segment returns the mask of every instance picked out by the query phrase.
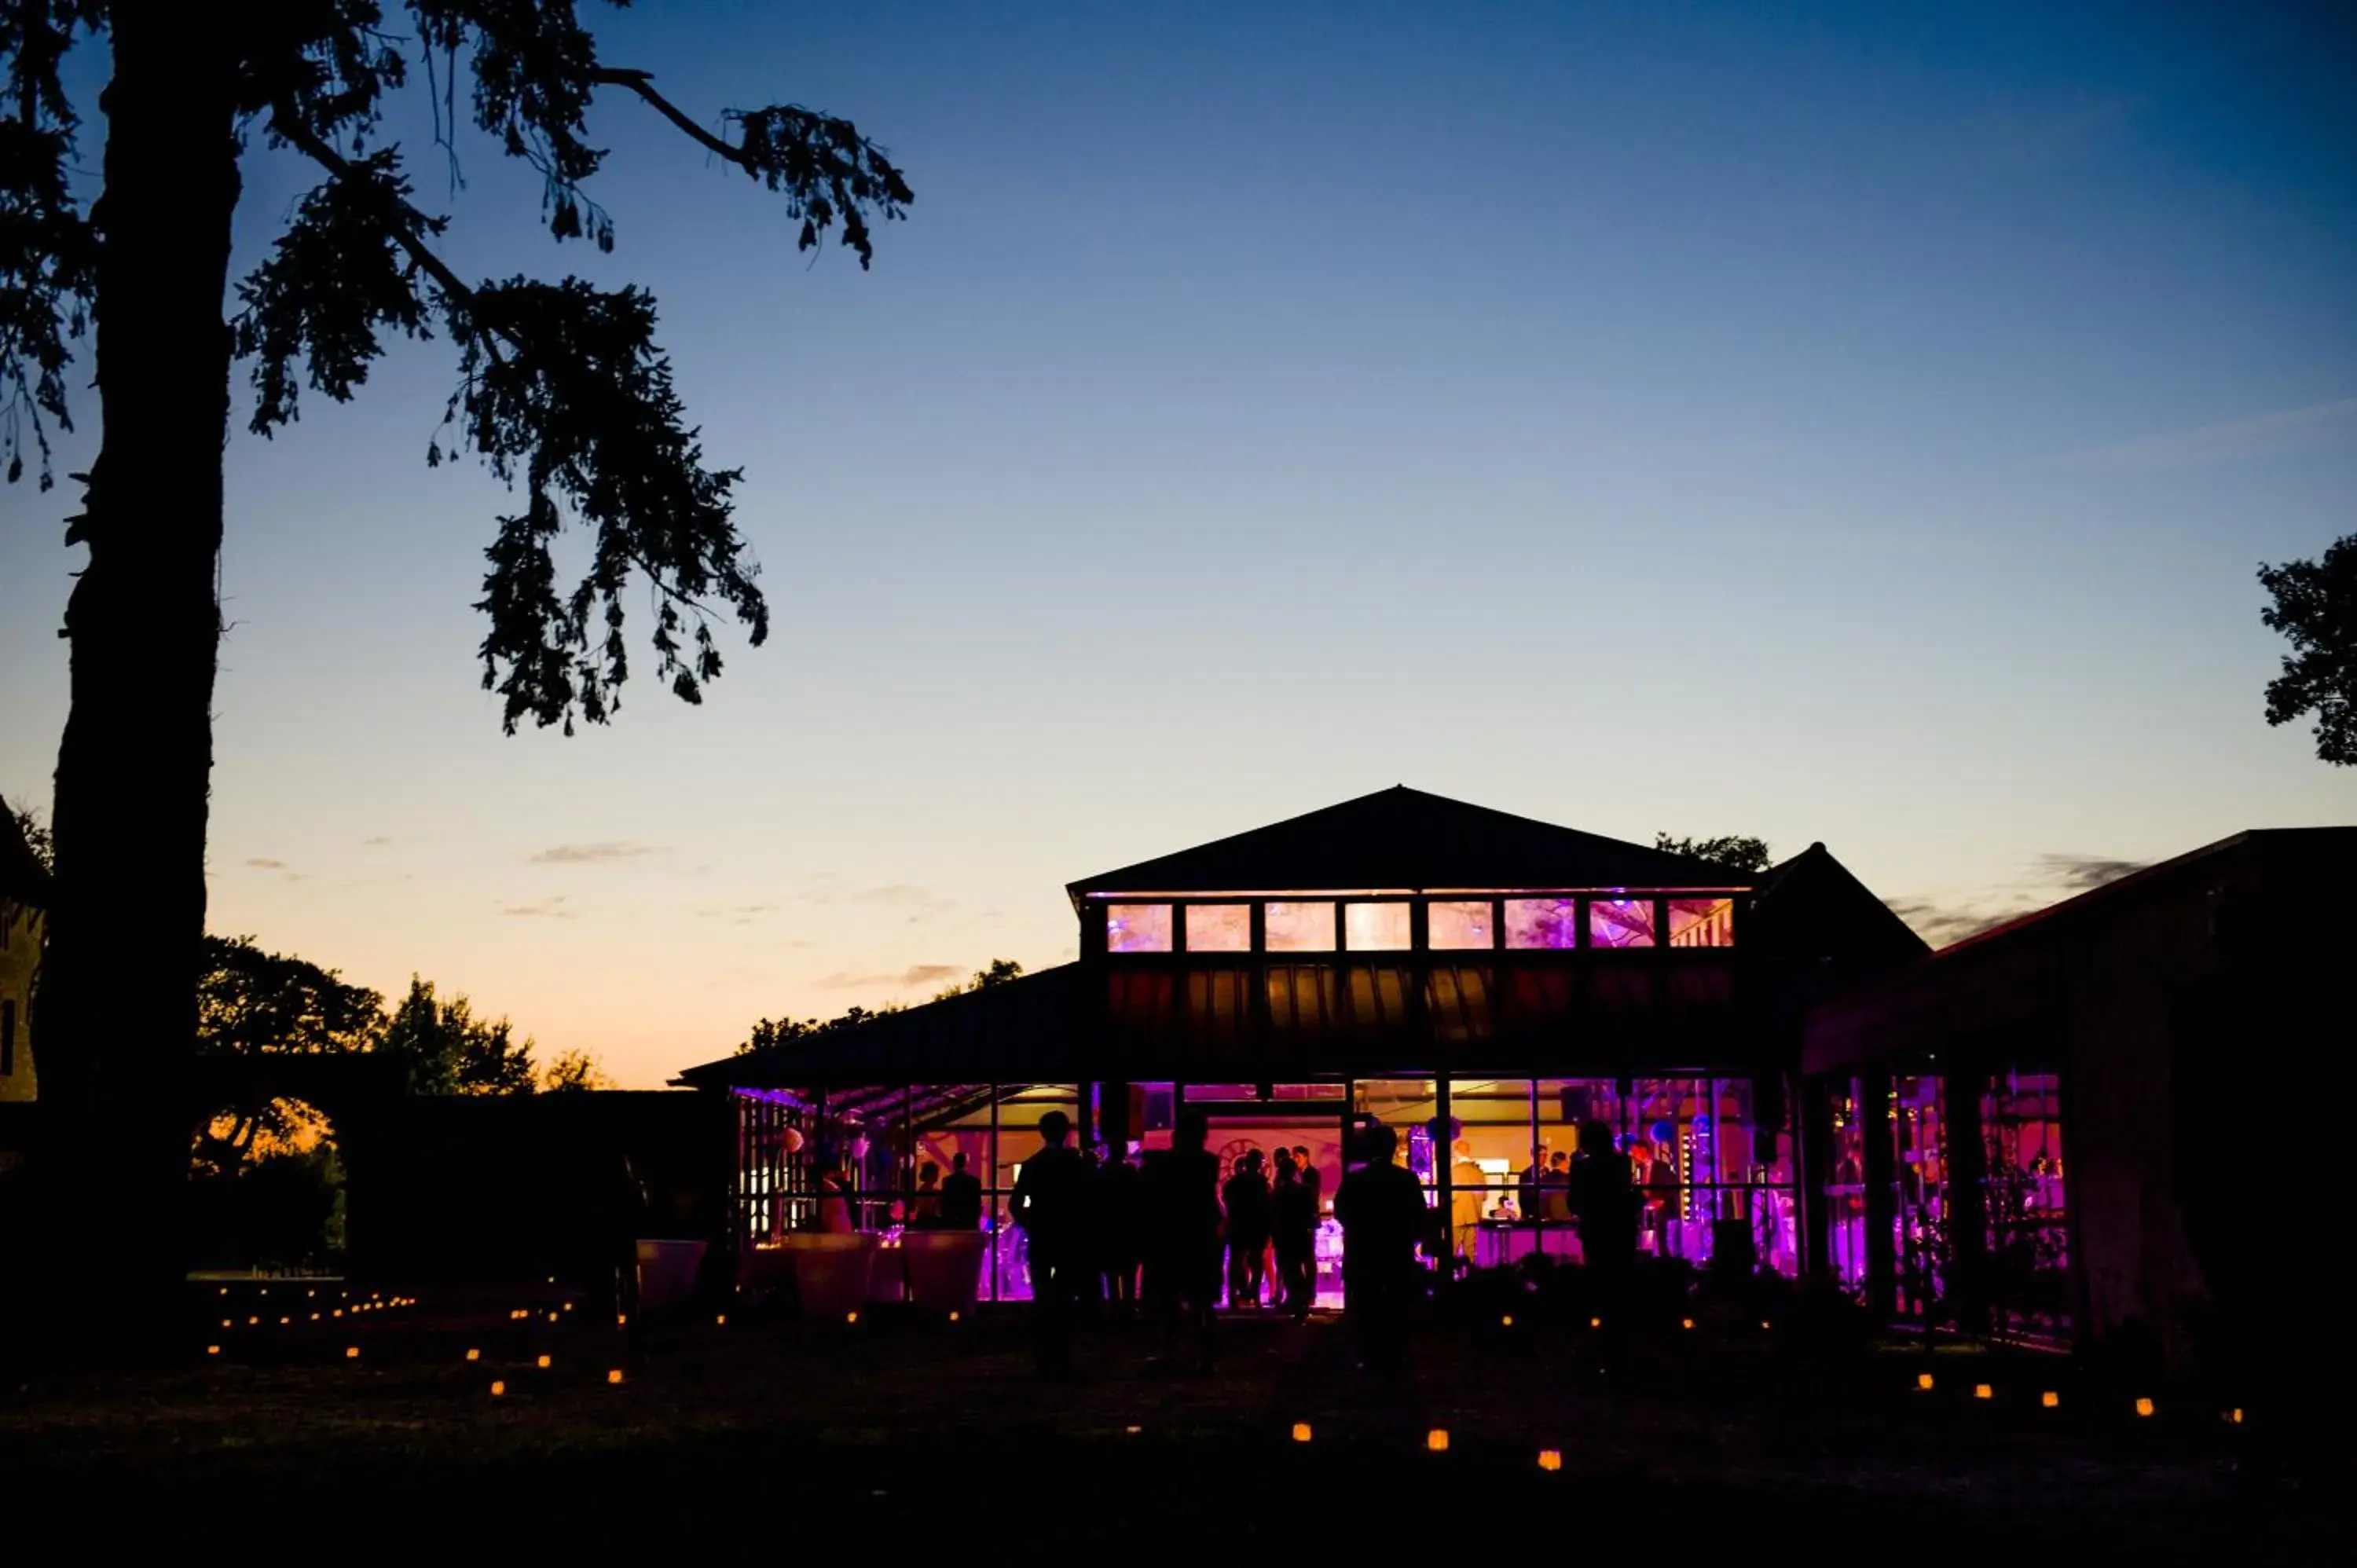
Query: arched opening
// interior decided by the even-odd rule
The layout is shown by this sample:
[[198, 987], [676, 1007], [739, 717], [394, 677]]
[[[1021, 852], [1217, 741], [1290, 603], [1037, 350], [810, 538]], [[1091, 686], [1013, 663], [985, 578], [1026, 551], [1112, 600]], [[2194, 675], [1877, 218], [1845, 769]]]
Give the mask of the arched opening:
[[194, 1273], [340, 1273], [346, 1249], [346, 1181], [333, 1123], [317, 1106], [299, 1098], [277, 1095], [221, 1109], [196, 1134], [191, 1146], [188, 1206], [188, 1263]]

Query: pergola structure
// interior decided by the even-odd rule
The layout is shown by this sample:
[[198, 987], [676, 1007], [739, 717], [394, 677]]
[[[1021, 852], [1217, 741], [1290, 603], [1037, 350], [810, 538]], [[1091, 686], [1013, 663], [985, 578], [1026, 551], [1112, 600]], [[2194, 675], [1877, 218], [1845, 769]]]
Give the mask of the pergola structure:
[[852, 1166], [864, 1223], [885, 1223], [920, 1161], [961, 1152], [980, 1164], [994, 1219], [1046, 1108], [1064, 1108], [1087, 1143], [1120, 1152], [1164, 1142], [1180, 1107], [1204, 1110], [1229, 1152], [1275, 1142], [1309, 1149], [1329, 1197], [1350, 1156], [1351, 1127], [1377, 1119], [1400, 1128], [1405, 1157], [1477, 1262], [1577, 1247], [1535, 1196], [1545, 1160], [1572, 1147], [1579, 1122], [1604, 1121], [1644, 1159], [1654, 1201], [1651, 1244], [1697, 1260], [1736, 1237], [1767, 1262], [1795, 1269], [1803, 1242], [1786, 1077], [1796, 1065], [1799, 1002], [1829, 978], [1912, 959], [1923, 945], [1820, 846], [1758, 876], [1401, 787], [1070, 884], [1081, 956], [1047, 972], [685, 1070], [682, 1082], [737, 1098], [740, 1246], [813, 1223], [819, 1169]]

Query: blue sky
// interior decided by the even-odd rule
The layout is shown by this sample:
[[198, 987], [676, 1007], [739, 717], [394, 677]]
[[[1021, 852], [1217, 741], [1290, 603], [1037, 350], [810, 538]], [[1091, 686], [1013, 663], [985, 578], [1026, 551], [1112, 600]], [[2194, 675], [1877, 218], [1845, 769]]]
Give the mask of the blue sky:
[[[233, 441], [211, 875], [214, 922], [392, 989], [417, 971], [639, 1084], [727, 1049], [753, 1016], [915, 997], [996, 954], [1053, 963], [1072, 946], [1063, 881], [1400, 781], [1605, 833], [1760, 832], [1786, 852], [1819, 839], [1935, 933], [2050, 899], [2083, 861], [2161, 858], [2244, 827], [2357, 820], [2357, 780], [2259, 716], [2280, 646], [2258, 623], [2257, 562], [2315, 554], [2357, 519], [2357, 40], [2325, 8], [1683, 5], [997, 7], [703, 5], [592, 15], [611, 63], [645, 65], [694, 114], [785, 98], [852, 116], [906, 167], [919, 199], [864, 275], [846, 252], [799, 256], [781, 211], [627, 99], [596, 109], [617, 253], [554, 246], [537, 226], [537, 180], [462, 136], [463, 188], [450, 188], [419, 96], [396, 124], [463, 274], [533, 271], [647, 284], [711, 457], [747, 468], [739, 520], [762, 561], [777, 628], [692, 711], [647, 685], [607, 732], [502, 737], [473, 665], [481, 549], [504, 497], [486, 476], [421, 463], [449, 384], [447, 345], [402, 346], [349, 408], [316, 403], [275, 442]], [[0, 491], [0, 791], [43, 799], [64, 705], [65, 492]], [[254, 158], [238, 237], [250, 260], [307, 181], [291, 161]]]

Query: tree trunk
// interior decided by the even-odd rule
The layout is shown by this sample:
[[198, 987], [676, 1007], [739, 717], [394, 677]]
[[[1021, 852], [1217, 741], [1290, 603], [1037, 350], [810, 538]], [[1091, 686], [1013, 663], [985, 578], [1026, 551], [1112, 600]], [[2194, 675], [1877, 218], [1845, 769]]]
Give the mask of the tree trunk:
[[178, 1348], [182, 1212], [193, 1125], [187, 1073], [195, 1035], [195, 985], [203, 931], [211, 702], [220, 633], [217, 590], [231, 353], [223, 301], [239, 180], [231, 30], [215, 8], [181, 0], [136, 0], [112, 7], [113, 78], [101, 101], [108, 123], [99, 227], [94, 357], [103, 429], [78, 532], [90, 554], [67, 606], [71, 700], [55, 779], [56, 881], [39, 1007], [43, 1144], [38, 1167], [54, 1231], [50, 1254], [35, 1264], [72, 1341], [107, 1359], [150, 1359]]

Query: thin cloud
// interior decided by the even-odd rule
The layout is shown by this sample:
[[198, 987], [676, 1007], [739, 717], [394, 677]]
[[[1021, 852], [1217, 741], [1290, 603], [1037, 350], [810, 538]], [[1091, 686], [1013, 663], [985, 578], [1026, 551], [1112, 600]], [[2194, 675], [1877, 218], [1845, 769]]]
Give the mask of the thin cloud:
[[2118, 473], [2150, 472], [2246, 459], [2344, 443], [2357, 437], [2357, 396], [2279, 411], [2141, 437], [2067, 454], [2055, 460], [2057, 467], [2080, 470]]
[[627, 842], [601, 842], [597, 843], [559, 844], [536, 853], [529, 857], [530, 863], [537, 865], [598, 865], [614, 863], [669, 853], [667, 847]]
[[531, 902], [502, 905], [496, 911], [502, 917], [524, 918], [575, 918], [578, 912], [564, 907], [569, 902], [566, 897], [559, 896]]
[[284, 871], [287, 869], [286, 863], [274, 858], [262, 857], [253, 857], [246, 860], [243, 864], [249, 867], [271, 871]]
[[1967, 902], [1950, 903], [1926, 898], [1892, 898], [1886, 901], [1888, 907], [1934, 949], [1948, 946], [2029, 912], [2034, 906]]
[[376, 835], [361, 840], [362, 847], [379, 847], [390, 845], [394, 842], [392, 837], [385, 835]]
[[814, 982], [815, 986], [824, 989], [869, 989], [885, 986], [906, 988], [938, 984], [950, 979], [962, 977], [965, 972], [954, 964], [915, 964], [897, 973], [856, 973], [847, 971], [837, 971]]
[[732, 924], [742, 925], [749, 924], [760, 917], [776, 911], [780, 906], [770, 903], [760, 903], [735, 907], [698, 908], [695, 913], [699, 918], [725, 920]]
[[2049, 854], [2040, 855], [2036, 862], [2041, 880], [2068, 888], [2073, 893], [2089, 891], [2145, 869], [2147, 863], [2099, 856]]

